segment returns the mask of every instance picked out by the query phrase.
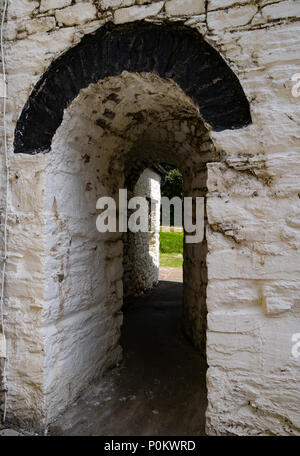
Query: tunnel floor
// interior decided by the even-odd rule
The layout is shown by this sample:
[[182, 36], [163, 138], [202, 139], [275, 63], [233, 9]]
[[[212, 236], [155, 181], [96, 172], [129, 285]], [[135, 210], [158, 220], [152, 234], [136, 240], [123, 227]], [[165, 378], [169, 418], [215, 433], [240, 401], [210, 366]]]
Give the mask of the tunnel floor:
[[72, 406], [49, 427], [49, 435], [158, 436], [188, 436], [205, 435], [205, 423], [206, 395], [205, 375], [206, 365], [204, 360], [183, 334], [181, 328], [181, 315], [182, 283], [174, 280], [180, 280], [179, 273], [165, 270], [160, 273], [161, 280], [158, 286], [143, 297], [135, 298], [125, 310], [121, 341], [124, 357], [121, 364], [108, 372], [101, 380], [91, 385]]

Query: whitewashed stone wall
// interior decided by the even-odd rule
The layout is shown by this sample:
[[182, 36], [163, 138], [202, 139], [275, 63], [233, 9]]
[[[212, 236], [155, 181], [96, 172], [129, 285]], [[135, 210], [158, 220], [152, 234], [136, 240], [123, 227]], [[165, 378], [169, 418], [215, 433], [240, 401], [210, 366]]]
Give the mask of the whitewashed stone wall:
[[[72, 400], [87, 381], [87, 376], [100, 374], [106, 363], [114, 362], [120, 355], [117, 342], [121, 318], [118, 314], [122, 299], [120, 287], [122, 254], [117, 252], [111, 260], [113, 274], [109, 289], [116, 288], [110, 299], [117, 313], [113, 320], [108, 318], [106, 332], [112, 352], [102, 343], [100, 331], [96, 335], [94, 350], [101, 343], [104, 358], [96, 363], [94, 372], [87, 371], [74, 386], [71, 373], [79, 361], [83, 369], [87, 367], [84, 346], [91, 334], [82, 321], [105, 322], [106, 310], [96, 303], [102, 300], [101, 292], [94, 294], [93, 306], [77, 303], [78, 314], [63, 308], [59, 328], [52, 312], [51, 301], [72, 292], [71, 272], [82, 266], [98, 265], [100, 278], [107, 238], [98, 253], [92, 250], [100, 240], [93, 239], [94, 225], [86, 225], [85, 214], [94, 204], [95, 195], [86, 190], [86, 177], [80, 166], [79, 152], [75, 161], [59, 148], [50, 156], [14, 156], [12, 142], [16, 122], [33, 86], [53, 60], [79, 41], [84, 34], [92, 32], [110, 20], [119, 23], [145, 18], [151, 21], [182, 20], [189, 26], [197, 28], [222, 56], [239, 78], [250, 103], [253, 123], [245, 129], [210, 134], [221, 160], [208, 162], [207, 229], [207, 274], [202, 275], [196, 247], [189, 247], [193, 275], [184, 274], [196, 296], [192, 284], [207, 283], [208, 329], [207, 333], [208, 387], [207, 431], [210, 434], [273, 435], [300, 435], [300, 359], [291, 356], [292, 334], [299, 333], [300, 293], [300, 221], [299, 98], [292, 96], [292, 75], [299, 72], [299, 2], [291, 0], [277, 1], [272, 0], [144, 1], [123, 0], [72, 2], [68, 0], [12, 0], [10, 4], [5, 32], [8, 76], [8, 124], [10, 164], [9, 223], [9, 258], [6, 289], [6, 321], [8, 344], [8, 399], [9, 415], [22, 421], [45, 424], [66, 404]], [[87, 200], [77, 199], [78, 217], [73, 226], [63, 216], [78, 194], [78, 184]], [[70, 179], [59, 178], [61, 183], [53, 184], [51, 159], [59, 161]], [[83, 318], [75, 335], [64, 338], [64, 324], [68, 320], [75, 329], [79, 318]], [[74, 257], [68, 258], [68, 230], [75, 234]], [[192, 303], [187, 314], [200, 318], [197, 299], [186, 296]], [[62, 387], [60, 373], [67, 366], [70, 379]], [[89, 257], [75, 259], [82, 242]], [[61, 348], [70, 349], [69, 357], [64, 358]], [[79, 225], [81, 219], [85, 236], [81, 237]], [[69, 187], [65, 194], [58, 191], [65, 185]], [[1, 184], [1, 204], [3, 204], [3, 178]], [[120, 146], [113, 140], [113, 151]], [[203, 328], [203, 314], [198, 327]], [[186, 169], [193, 166], [185, 160]]]
[[[17, 416], [24, 425], [49, 422], [72, 401], [89, 382], [122, 359], [119, 340], [122, 321], [123, 275], [123, 256], [122, 233], [99, 233], [96, 229], [96, 201], [101, 196], [112, 195], [117, 202], [119, 188], [124, 188], [125, 175], [130, 171], [130, 163], [141, 166], [157, 162], [160, 156], [171, 162], [175, 159], [177, 164], [188, 163], [195, 144], [194, 133], [197, 133], [196, 150], [200, 150], [202, 120], [197, 131], [197, 111], [190, 101], [174, 83], [147, 74], [137, 75], [124, 72], [121, 76], [106, 79], [83, 90], [66, 111], [61, 125], [54, 136], [51, 153], [37, 156], [18, 155], [12, 156], [11, 166], [15, 173], [12, 181], [13, 217], [10, 228], [11, 245], [7, 293], [10, 303], [7, 307], [7, 335], [9, 343], [8, 382], [10, 387], [8, 398], [9, 413], [17, 411]], [[150, 114], [141, 122], [132, 122], [128, 113], [146, 112], [148, 108]], [[188, 111], [195, 116], [191, 127], [179, 117]], [[116, 113], [110, 121], [105, 115], [108, 111]], [[14, 310], [14, 306], [23, 310], [23, 318]], [[28, 375], [28, 392], [22, 385]], [[25, 363], [22, 376], [19, 371], [24, 358]], [[195, 163], [190, 161], [190, 168], [195, 169]], [[154, 193], [160, 194], [156, 184]], [[34, 324], [38, 328], [32, 336]], [[118, 93], [118, 99], [109, 96]], [[178, 143], [178, 133], [183, 141]], [[99, 104], [99, 99], [108, 101]], [[28, 308], [23, 306], [28, 299]], [[102, 124], [106, 117], [106, 127]], [[185, 171], [190, 173], [187, 165]]]
[[161, 178], [159, 174], [151, 169], [145, 169], [137, 181], [133, 191], [132, 197], [143, 197], [147, 198], [148, 206], [147, 213], [144, 214], [145, 219], [149, 221], [149, 232], [144, 233], [142, 232], [135, 233], [127, 232], [124, 244], [124, 275], [123, 279], [125, 296], [136, 296], [141, 294], [150, 289], [158, 283], [159, 271], [159, 241], [160, 219], [160, 208], [161, 194], [160, 190]]

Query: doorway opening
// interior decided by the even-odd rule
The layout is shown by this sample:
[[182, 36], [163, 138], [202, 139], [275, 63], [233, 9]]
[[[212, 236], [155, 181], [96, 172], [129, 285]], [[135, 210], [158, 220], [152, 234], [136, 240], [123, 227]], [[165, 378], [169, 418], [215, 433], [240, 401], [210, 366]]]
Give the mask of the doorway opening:
[[[106, 434], [140, 435], [205, 435], [205, 412], [207, 404], [206, 381], [205, 383], [206, 366], [205, 357], [186, 337], [182, 326], [183, 280], [183, 234], [182, 227], [174, 227], [174, 211], [171, 209], [170, 226], [161, 227], [162, 219], [159, 208], [154, 204], [154, 211], [149, 211], [149, 224], [153, 228], [147, 233], [126, 233], [124, 261], [124, 302], [123, 311], [124, 317], [120, 342], [123, 349], [123, 363], [118, 369], [107, 374], [106, 380], [110, 379], [113, 385], [112, 400], [110, 411], [113, 424], [105, 424], [104, 429]], [[166, 197], [183, 196], [183, 185], [181, 173], [175, 166], [165, 164], [143, 170], [134, 188], [133, 194], [146, 197], [157, 202], [161, 199], [160, 193]]]
[[[221, 159], [210, 137], [210, 129], [240, 128], [250, 122], [249, 106], [238, 80], [215, 50], [205, 42], [199, 33], [181, 25], [161, 25], [138, 23], [119, 26], [107, 25], [93, 35], [89, 36], [54, 62], [35, 87], [19, 119], [15, 134], [15, 152], [30, 154], [46, 152], [40, 160], [45, 187], [42, 197], [44, 262], [43, 269], [45, 286], [42, 323], [44, 351], [42, 400], [35, 404], [37, 419], [49, 423], [75, 399], [93, 379], [100, 378], [111, 367], [120, 363], [122, 356], [120, 337], [123, 320], [123, 301], [132, 283], [124, 275], [124, 255], [132, 243], [124, 241], [124, 233], [119, 231], [100, 233], [96, 227], [97, 212], [96, 203], [101, 196], [112, 196], [118, 206], [119, 189], [132, 191], [142, 172], [163, 163], [171, 163], [182, 172], [185, 196], [206, 197], [207, 164]], [[207, 267], [206, 262], [207, 247], [205, 237], [201, 243], [185, 244], [183, 256], [183, 325], [185, 333], [199, 351], [205, 356]], [[153, 266], [151, 274], [144, 274], [139, 286], [143, 286], [148, 279], [153, 282], [156, 270]], [[154, 264], [157, 252], [154, 248], [150, 255]]]
[[[57, 324], [63, 335], [62, 345], [68, 348], [73, 332], [74, 319], [83, 332], [74, 349], [77, 362], [69, 368], [71, 391], [78, 389], [94, 368], [94, 377], [100, 376], [110, 367], [121, 361], [123, 355], [119, 339], [122, 329], [124, 296], [138, 294], [141, 289], [150, 288], [155, 281], [158, 272], [156, 239], [159, 233], [125, 233], [128, 240], [124, 241], [124, 233], [116, 232], [99, 233], [96, 228], [96, 202], [99, 197], [109, 195], [118, 203], [119, 189], [128, 189], [128, 197], [134, 190], [143, 171], [151, 169], [161, 162], [171, 162], [182, 171], [185, 196], [206, 196], [206, 161], [215, 159], [216, 153], [208, 132], [195, 106], [175, 83], [152, 74], [135, 74], [124, 72], [119, 76], [108, 78], [81, 91], [78, 97], [66, 111], [63, 121], [56, 133], [52, 145], [52, 152], [46, 156], [48, 189], [47, 197], [52, 226], [48, 233], [49, 256], [48, 275], [51, 284], [59, 269]], [[203, 270], [206, 251], [202, 244], [185, 244], [183, 291], [179, 289], [178, 294], [183, 293], [183, 324], [186, 334], [204, 355], [206, 310], [205, 305], [206, 276]], [[49, 398], [49, 404], [53, 404], [58, 391], [66, 387], [65, 379], [57, 378], [59, 383]], [[143, 251], [143, 238], [148, 235], [148, 252]], [[66, 206], [66, 191], [72, 200], [71, 206]], [[88, 357], [84, 356], [83, 345], [90, 348]], [[63, 362], [59, 356], [52, 359], [55, 364]], [[149, 241], [153, 242], [154, 252], [149, 252]], [[66, 253], [58, 247], [62, 243], [66, 245]], [[63, 183], [64, 194], [58, 191]], [[94, 364], [90, 363], [89, 357], [94, 357]], [[69, 305], [73, 311], [69, 317]]]
[[[159, 273], [159, 234], [175, 235], [173, 226], [170, 233], [161, 233], [160, 205], [154, 204], [154, 211], [149, 211], [149, 225], [155, 228], [147, 233], [134, 233], [128, 232], [122, 235], [123, 247], [123, 321], [121, 329], [120, 345], [122, 349], [122, 362], [112, 369], [105, 372], [101, 380], [93, 384], [76, 403], [50, 427], [50, 433], [61, 435], [86, 435], [91, 433], [109, 435], [204, 435], [206, 400], [205, 374], [206, 370], [205, 356], [188, 341], [184, 332], [182, 322], [183, 280], [182, 267], [175, 268], [167, 266]], [[147, 168], [130, 184], [127, 176], [126, 179], [129, 196], [144, 196], [148, 199], [160, 200], [162, 174], [164, 170], [154, 163], [151, 168]], [[179, 232], [182, 244], [179, 248], [183, 249], [183, 234]], [[170, 239], [166, 238], [165, 243], [167, 247], [170, 243]], [[171, 216], [171, 225], [175, 224]], [[113, 245], [111, 240], [109, 246]]]

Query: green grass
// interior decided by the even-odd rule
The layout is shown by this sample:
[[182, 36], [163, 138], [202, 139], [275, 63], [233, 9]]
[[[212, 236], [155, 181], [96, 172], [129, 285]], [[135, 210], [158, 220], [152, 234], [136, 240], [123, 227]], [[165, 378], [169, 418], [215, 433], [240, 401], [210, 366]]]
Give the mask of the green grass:
[[183, 233], [171, 232], [164, 232], [160, 231], [160, 252], [163, 253], [174, 253], [176, 254], [183, 253]]
[[160, 231], [160, 265], [163, 266], [181, 268], [183, 263], [183, 256], [182, 258], [183, 250], [183, 233], [171, 232], [164, 232]]
[[160, 256], [160, 266], [170, 267], [177, 268], [181, 268], [183, 264], [183, 258], [181, 254], [165, 254], [161, 253]]

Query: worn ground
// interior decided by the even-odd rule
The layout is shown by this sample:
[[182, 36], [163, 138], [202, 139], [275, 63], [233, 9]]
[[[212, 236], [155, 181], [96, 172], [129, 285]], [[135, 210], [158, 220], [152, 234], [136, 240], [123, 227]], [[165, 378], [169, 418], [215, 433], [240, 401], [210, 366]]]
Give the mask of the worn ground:
[[171, 435], [204, 435], [204, 415], [206, 406], [205, 363], [199, 354], [182, 334], [180, 318], [182, 290], [182, 274], [181, 269], [161, 268], [159, 286], [145, 296], [134, 300], [124, 313], [124, 323], [121, 342], [124, 350], [124, 360], [120, 366], [109, 371], [101, 381], [90, 386], [86, 392], [53, 424], [49, 428], [49, 435], [105, 435], [109, 436], [126, 435], [130, 436], [141, 435], [150, 436]]
[[[121, 365], [108, 372], [102, 380], [91, 385], [74, 404], [49, 427], [48, 435], [102, 435], [111, 436], [126, 435], [130, 436], [141, 435], [149, 436], [204, 435], [204, 416], [206, 407], [205, 362], [181, 332], [182, 269], [178, 268], [160, 267], [160, 283], [156, 288], [145, 296], [133, 300], [124, 312], [124, 322], [121, 342], [124, 352], [124, 359]], [[0, 425], [0, 436], [30, 435], [22, 431], [17, 431]]]

